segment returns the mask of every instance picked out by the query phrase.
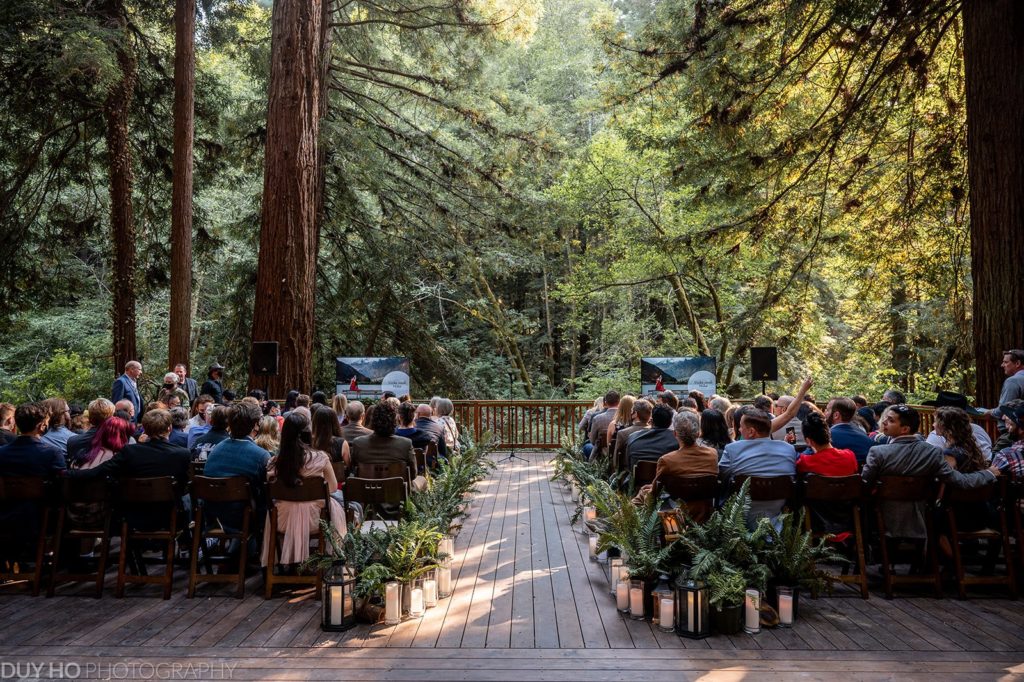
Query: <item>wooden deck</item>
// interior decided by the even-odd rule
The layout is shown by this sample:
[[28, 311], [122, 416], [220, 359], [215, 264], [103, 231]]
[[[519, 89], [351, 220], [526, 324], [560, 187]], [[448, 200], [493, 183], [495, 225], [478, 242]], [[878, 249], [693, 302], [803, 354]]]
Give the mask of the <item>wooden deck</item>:
[[1024, 675], [1024, 611], [1018, 602], [981, 595], [968, 601], [922, 597], [862, 600], [849, 590], [828, 598], [802, 600], [795, 628], [689, 641], [617, 615], [601, 566], [588, 560], [585, 538], [569, 526], [572, 505], [562, 485], [550, 483], [549, 454], [527, 454], [528, 462], [502, 463], [480, 487], [467, 522], [457, 540], [453, 572], [454, 594], [420, 619], [393, 626], [360, 626], [346, 633], [321, 633], [317, 604], [304, 592], [265, 601], [257, 592], [261, 579], [253, 578], [245, 600], [230, 599], [227, 588], [203, 587], [194, 601], [184, 598], [184, 575], [180, 575], [171, 601], [159, 600], [156, 587], [136, 586], [124, 600], [88, 598], [85, 588], [63, 588], [54, 599], [34, 598], [9, 590], [0, 597], [0, 678], [67, 677], [195, 679], [491, 680], [657, 680], [828, 677], [843, 675], [854, 679], [919, 678], [1009, 679]]

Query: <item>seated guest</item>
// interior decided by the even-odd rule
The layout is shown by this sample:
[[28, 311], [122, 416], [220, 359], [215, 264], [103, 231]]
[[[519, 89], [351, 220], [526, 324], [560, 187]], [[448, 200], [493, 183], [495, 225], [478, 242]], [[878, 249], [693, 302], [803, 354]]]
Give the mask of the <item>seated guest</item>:
[[687, 396], [680, 399], [680, 406], [678, 409], [678, 411], [688, 410], [693, 412], [698, 413], [698, 404], [696, 400], [691, 397]]
[[831, 440], [835, 448], [852, 450], [858, 463], [862, 465], [866, 459], [868, 450], [876, 444], [861, 428], [852, 423], [857, 413], [856, 405], [850, 398], [833, 398], [826, 407], [826, 421], [831, 427], [830, 432]]
[[341, 428], [337, 415], [331, 407], [321, 406], [312, 416], [312, 438], [311, 445], [312, 449], [322, 451], [328, 455], [332, 463], [343, 462], [347, 467], [350, 463], [350, 450], [348, 442], [342, 436]]
[[[936, 406], [936, 418], [939, 410], [947, 407], [960, 409], [967, 418], [967, 424], [973, 435], [974, 440], [977, 446], [981, 451], [986, 462], [991, 460], [993, 443], [985, 429], [978, 424], [972, 422], [967, 415], [971, 413], [980, 415], [981, 411], [970, 408], [966, 396], [955, 392], [941, 391], [935, 401], [929, 401], [924, 404]], [[925, 440], [929, 443], [944, 450], [947, 446], [946, 439], [934, 427]], [[958, 423], [963, 421], [957, 417]]]
[[802, 425], [802, 432], [808, 446], [813, 450], [814, 454], [798, 456], [796, 466], [798, 473], [808, 473], [826, 476], [849, 476], [858, 473], [858, 463], [855, 455], [851, 450], [833, 447], [831, 443], [831, 433], [823, 417], [814, 411], [804, 418]]
[[611, 445], [610, 455], [613, 469], [617, 471], [628, 471], [627, 442], [630, 436], [638, 431], [649, 429], [653, 406], [651, 402], [641, 397], [633, 403], [632, 414], [632, 424], [617, 431]]
[[[218, 404], [211, 401], [206, 405], [202, 421], [192, 426], [188, 431], [188, 446], [191, 450], [195, 445], [196, 440], [210, 431], [212, 427], [212, 416]], [[225, 429], [226, 427], [226, 413], [225, 415]]]
[[1009, 436], [1013, 439], [1012, 444], [1000, 450], [993, 456], [992, 465], [997, 468], [1005, 475], [1010, 475], [1018, 479], [1024, 478], [1024, 400], [1016, 399], [999, 406], [999, 411], [1003, 423]]
[[659, 403], [667, 406], [673, 410], [674, 413], [679, 407], [679, 399], [673, 391], [666, 390], [659, 393], [658, 396]]
[[134, 432], [132, 425], [127, 421], [117, 417], [111, 417], [103, 422], [97, 431], [89, 448], [79, 453], [70, 462], [71, 469], [90, 469], [106, 462], [128, 445]]
[[52, 445], [66, 455], [68, 442], [76, 434], [69, 428], [71, 420], [70, 410], [66, 401], [60, 398], [52, 398], [42, 402], [42, 406], [47, 410], [49, 417], [47, 431], [42, 437], [43, 441]]
[[726, 415], [727, 411], [732, 407], [732, 403], [727, 397], [715, 395], [711, 398], [709, 405], [710, 408], [719, 411], [722, 415]]
[[49, 416], [48, 410], [41, 403], [27, 403], [17, 407], [15, 411], [15, 421], [19, 434], [12, 442], [0, 448], [0, 476], [43, 477], [51, 477], [66, 468], [65, 457], [61, 451], [41, 438], [46, 429]]
[[693, 390], [689, 392], [688, 397], [693, 399], [696, 403], [695, 408], [698, 413], [703, 412], [708, 406], [706, 397], [700, 390]]
[[13, 441], [18, 436], [15, 432], [15, 406], [10, 403], [0, 403], [0, 446], [5, 445]]
[[[885, 410], [881, 425], [881, 432], [890, 439], [890, 443], [871, 447], [862, 472], [862, 478], [867, 485], [874, 485], [880, 476], [889, 475], [936, 477], [941, 481], [962, 488], [974, 488], [983, 486], [994, 480], [998, 469], [994, 468], [963, 474], [952, 468], [943, 455], [942, 450], [920, 439], [917, 434], [920, 423], [919, 413], [908, 405], [896, 404]], [[927, 511], [926, 504], [921, 502], [883, 501], [882, 511], [889, 535], [893, 537], [916, 539], [925, 539], [927, 535], [924, 515]]]
[[[226, 415], [229, 432], [229, 437], [212, 446], [206, 459], [203, 475], [209, 477], [223, 477], [242, 476], [248, 480], [255, 505], [256, 514], [253, 521], [255, 527], [263, 527], [266, 511], [266, 502], [263, 493], [268, 464], [271, 458], [270, 453], [256, 444], [253, 438], [263, 413], [259, 407], [246, 402], [237, 402], [228, 407], [218, 406]], [[232, 507], [212, 508], [210, 512], [226, 526], [235, 529], [240, 528], [242, 523], [242, 509], [236, 505]]]
[[186, 430], [190, 432], [195, 428], [199, 427], [208, 428], [206, 418], [208, 406], [214, 403], [212, 397], [205, 395], [200, 395], [193, 404], [191, 410], [193, 415], [188, 424]]
[[117, 478], [132, 478], [173, 476], [183, 488], [188, 479], [188, 466], [190, 459], [190, 453], [186, 448], [170, 444], [168, 440], [172, 427], [171, 414], [166, 410], [155, 409], [147, 412], [142, 418], [142, 427], [147, 438], [145, 442], [127, 445], [107, 461], [93, 468], [79, 473], [101, 476], [111, 476]]
[[714, 408], [701, 411], [700, 422], [700, 436], [697, 442], [701, 446], [713, 448], [720, 457], [726, 446], [732, 442], [727, 424], [723, 413]]
[[182, 407], [174, 407], [169, 410], [172, 418], [172, 430], [168, 441], [181, 447], [187, 447], [188, 439], [188, 434], [185, 429], [189, 419], [187, 410]]
[[436, 403], [432, 400], [432, 409], [436, 420], [442, 430], [444, 437], [447, 452], [455, 454], [459, 453], [461, 449], [458, 426], [453, 416], [454, 410], [454, 406], [451, 400], [443, 397], [437, 397]]
[[327, 401], [326, 394], [322, 391], [313, 391], [313, 393], [311, 396], [311, 405], [315, 404], [327, 406]]
[[[433, 417], [433, 409], [427, 404], [421, 404], [416, 407], [415, 414], [415, 421], [414, 426], [421, 432], [428, 435], [435, 443], [437, 448], [438, 456], [447, 458], [448, 454], [447, 444], [442, 427]], [[414, 440], [414, 447], [421, 447], [416, 445]]]
[[[311, 436], [309, 419], [301, 412], [294, 410], [286, 417], [282, 433], [279, 455], [270, 459], [267, 468], [268, 479], [275, 479], [289, 486], [294, 486], [303, 477], [323, 476], [330, 491], [337, 489], [337, 482], [330, 460], [325, 453], [310, 448], [304, 441], [304, 433]], [[261, 562], [265, 567], [272, 562], [284, 565], [303, 562], [309, 555], [309, 534], [319, 529], [320, 515], [324, 505], [324, 500], [315, 500], [307, 502], [276, 501], [277, 515], [277, 529], [267, 529], [264, 538]], [[328, 501], [331, 527], [339, 536], [344, 537], [347, 531], [344, 509], [336, 498], [330, 497]], [[269, 532], [283, 533], [279, 557], [269, 557]]]
[[617, 432], [632, 425], [633, 419], [633, 407], [636, 401], [634, 396], [628, 394], [620, 397], [619, 403], [615, 413], [605, 432], [606, 451], [610, 456], [613, 450]]
[[965, 411], [956, 407], [939, 407], [934, 414], [934, 432], [938, 438], [942, 438], [942, 446], [930, 440], [926, 441], [941, 448], [949, 464], [959, 472], [968, 473], [988, 468], [989, 460], [979, 445], [972, 429], [971, 419]]
[[[672, 424], [673, 432], [679, 447], [675, 450], [664, 455], [658, 460], [655, 478], [655, 483], [669, 483], [678, 478], [706, 475], [718, 475], [718, 453], [714, 449], [696, 444], [700, 429], [700, 419], [695, 411], [683, 410], [674, 415]], [[710, 509], [694, 508], [694, 520], [699, 523], [705, 521]], [[654, 484], [641, 487], [641, 495], [648, 494]]]
[[432, 443], [440, 450], [438, 443], [439, 433], [426, 432], [419, 428], [416, 420], [417, 408], [412, 402], [402, 402], [398, 408], [398, 419], [399, 427], [394, 432], [396, 436], [409, 439], [412, 443], [414, 448], [425, 448]]
[[[130, 400], [126, 399], [122, 399], [114, 403], [114, 411], [116, 412], [121, 411], [128, 415], [129, 421], [137, 424], [138, 411]], [[159, 409], [160, 405], [150, 405], [154, 409]]]
[[341, 427], [346, 424], [346, 410], [348, 403], [347, 397], [341, 394], [335, 394], [331, 400], [331, 406], [332, 408], [338, 416]]
[[857, 410], [868, 405], [866, 397], [858, 394], [849, 398], [855, 405]]
[[356, 400], [348, 403], [345, 409], [346, 422], [342, 427], [342, 436], [349, 444], [357, 438], [365, 435], [369, 435], [372, 431], [364, 426], [364, 419], [366, 415], [365, 404], [360, 401]]
[[[740, 409], [740, 430], [743, 439], [726, 445], [719, 463], [719, 471], [724, 480], [728, 480], [738, 475], [753, 477], [795, 476], [797, 455], [793, 446], [783, 441], [771, 439], [772, 418], [769, 413], [748, 406]], [[776, 517], [781, 510], [785, 500], [752, 502], [748, 521], [751, 525], [758, 516]]]
[[67, 456], [70, 461], [77, 459], [92, 447], [93, 440], [102, 423], [114, 415], [114, 404], [104, 398], [99, 398], [89, 404], [87, 410], [88, 421], [90, 428], [81, 434], [71, 437], [67, 444]]
[[[776, 424], [773, 419], [773, 431], [770, 437], [774, 440], [781, 440], [791, 444], [800, 452], [806, 445], [801, 429], [801, 421], [797, 414], [793, 414], [788, 421], [782, 422], [776, 429]], [[795, 404], [798, 412], [800, 408], [800, 403], [794, 396], [784, 395], [774, 402], [773, 415], [776, 419], [780, 415], [785, 414], [790, 407]], [[787, 438], [787, 433], [791, 428], [794, 435]]]
[[[230, 412], [227, 406], [210, 403], [208, 410], [208, 427], [197, 435], [195, 428], [189, 434], [192, 447], [190, 448], [192, 459], [198, 461], [205, 461], [214, 447], [229, 438], [228, 428]], [[198, 436], [193, 439], [193, 435]]]
[[[351, 444], [350, 456], [353, 470], [356, 470], [359, 464], [364, 463], [368, 464], [398, 462], [404, 464], [413, 472], [418, 470], [412, 442], [409, 438], [396, 435], [396, 427], [397, 409], [393, 400], [387, 399], [377, 403], [373, 411], [371, 425], [372, 433], [355, 439]], [[421, 476], [417, 476], [412, 483], [413, 490], [423, 490], [426, 486], [426, 480]]]
[[279, 446], [280, 436], [280, 427], [277, 418], [273, 416], [268, 415], [262, 417], [257, 428], [257, 434], [254, 439], [257, 445], [266, 450], [272, 455], [277, 454]]
[[661, 404], [653, 408], [651, 419], [651, 428], [635, 432], [627, 439], [626, 448], [626, 459], [629, 464], [629, 472], [633, 469], [639, 461], [649, 461], [656, 462], [664, 455], [677, 449], [678, 442], [671, 428], [675, 411], [667, 405]]
[[[614, 421], [620, 402], [620, 395], [617, 391], [611, 390], [606, 393], [603, 400], [604, 410], [596, 414], [591, 418], [588, 439], [591, 446], [589, 453], [585, 447], [585, 454], [589, 458], [600, 457], [608, 453], [607, 432], [610, 424]], [[600, 443], [604, 443], [601, 449], [597, 449]]]

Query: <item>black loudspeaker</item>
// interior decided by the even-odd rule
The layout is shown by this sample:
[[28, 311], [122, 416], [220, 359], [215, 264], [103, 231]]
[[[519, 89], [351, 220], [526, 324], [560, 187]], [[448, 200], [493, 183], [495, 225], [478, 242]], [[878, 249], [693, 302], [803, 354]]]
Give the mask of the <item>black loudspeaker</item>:
[[251, 353], [251, 367], [254, 374], [273, 376], [278, 374], [278, 342], [274, 341], [264, 341], [262, 342], [253, 342]]
[[777, 347], [754, 347], [750, 349], [751, 353], [751, 381], [778, 381]]

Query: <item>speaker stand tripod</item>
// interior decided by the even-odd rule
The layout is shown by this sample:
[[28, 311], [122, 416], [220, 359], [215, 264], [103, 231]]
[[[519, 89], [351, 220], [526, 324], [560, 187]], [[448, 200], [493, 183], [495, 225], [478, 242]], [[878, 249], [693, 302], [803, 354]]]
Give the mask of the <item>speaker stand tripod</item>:
[[528, 463], [529, 460], [515, 454], [515, 443], [517, 431], [517, 411], [512, 403], [513, 399], [513, 394], [514, 372], [508, 371], [509, 383], [509, 399], [511, 415], [510, 422], [512, 426], [512, 433], [509, 444], [510, 446], [509, 454], [497, 461], [500, 464], [511, 462], [514, 460], [519, 460]]

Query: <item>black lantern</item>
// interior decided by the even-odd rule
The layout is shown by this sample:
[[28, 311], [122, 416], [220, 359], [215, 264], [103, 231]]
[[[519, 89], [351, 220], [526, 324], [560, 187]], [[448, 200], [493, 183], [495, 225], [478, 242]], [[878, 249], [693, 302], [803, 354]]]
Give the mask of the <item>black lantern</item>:
[[344, 631], [356, 625], [353, 591], [356, 581], [354, 576], [346, 567], [344, 560], [335, 560], [330, 568], [325, 572], [322, 582], [322, 631]]
[[688, 580], [676, 586], [675, 611], [675, 631], [678, 635], [694, 639], [701, 639], [710, 636], [710, 625], [707, 589], [701, 581]]

